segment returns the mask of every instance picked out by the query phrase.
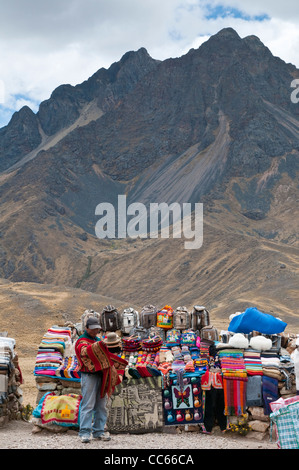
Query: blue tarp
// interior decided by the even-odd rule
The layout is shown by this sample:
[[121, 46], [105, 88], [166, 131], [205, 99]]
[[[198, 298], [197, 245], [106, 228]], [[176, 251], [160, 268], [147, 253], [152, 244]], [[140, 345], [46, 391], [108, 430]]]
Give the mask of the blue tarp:
[[235, 316], [231, 321], [227, 330], [236, 333], [244, 333], [246, 334], [255, 331], [265, 334], [277, 334], [283, 332], [287, 325], [287, 323], [272, 316], [272, 315], [260, 312], [256, 307], [246, 308], [245, 312]]

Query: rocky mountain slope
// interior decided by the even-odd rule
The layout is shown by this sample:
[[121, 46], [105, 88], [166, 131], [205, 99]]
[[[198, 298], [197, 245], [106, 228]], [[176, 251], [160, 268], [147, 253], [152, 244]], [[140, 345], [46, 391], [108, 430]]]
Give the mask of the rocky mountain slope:
[[[291, 81], [299, 76], [299, 70], [276, 57], [254, 36], [242, 38], [230, 27], [213, 36], [198, 49], [178, 58], [159, 61], [152, 59], [145, 49], [129, 52], [107, 70], [102, 69], [78, 86], [63, 85], [54, 91], [49, 99], [41, 104], [37, 115], [26, 107], [15, 113], [8, 125], [0, 130], [0, 191], [1, 199], [0, 222], [0, 276], [15, 282], [32, 282], [80, 288], [139, 306], [145, 302], [179, 304], [205, 303], [220, 317], [252, 305], [287, 316], [289, 321], [296, 320], [298, 297], [298, 204], [299, 106], [291, 102]], [[199, 250], [186, 250], [182, 239], [97, 239], [95, 235], [95, 207], [101, 202], [117, 203], [117, 196], [127, 194], [127, 202], [204, 203], [204, 243]]]

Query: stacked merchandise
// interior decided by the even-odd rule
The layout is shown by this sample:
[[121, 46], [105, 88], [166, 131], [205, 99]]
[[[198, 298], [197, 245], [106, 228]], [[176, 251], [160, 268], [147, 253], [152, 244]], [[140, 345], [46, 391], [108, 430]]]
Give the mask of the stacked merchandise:
[[161, 375], [161, 373], [158, 369], [159, 359], [159, 351], [163, 344], [161, 337], [157, 335], [142, 339], [137, 336], [132, 336], [128, 338], [123, 338], [122, 342], [123, 346], [123, 356], [128, 362], [128, 372], [130, 376], [134, 378], [149, 377]]
[[12, 371], [13, 364], [12, 363], [15, 344], [15, 340], [12, 338], [0, 337], [0, 404], [4, 403], [8, 396], [8, 378]]
[[255, 375], [262, 376], [263, 374], [263, 370], [261, 358], [261, 352], [256, 350], [251, 349], [248, 349], [244, 350], [244, 360], [245, 366], [248, 376], [257, 376]]
[[67, 326], [51, 326], [43, 336], [38, 348], [34, 370], [34, 374], [38, 391], [36, 402], [38, 403], [46, 393], [50, 393], [54, 392], [57, 395], [63, 395], [71, 393], [78, 393], [80, 390], [80, 374], [77, 359], [74, 352], [74, 343], [78, 335], [76, 327], [68, 322]]
[[163, 341], [160, 336], [155, 336], [145, 339], [141, 340], [141, 349], [145, 352], [151, 353], [158, 352], [160, 349], [163, 343]]
[[140, 337], [136, 335], [136, 336], [123, 337], [122, 340], [122, 348], [125, 353], [134, 353], [138, 352], [141, 348], [141, 339]]
[[207, 367], [210, 361], [210, 347], [212, 343], [213, 345], [213, 341], [208, 340], [204, 339], [201, 339], [200, 342], [200, 362], [197, 366], [201, 365], [202, 367], [206, 366]]
[[0, 428], [7, 424], [9, 420], [21, 419], [23, 408], [23, 399], [21, 387], [20, 387], [23, 382], [22, 375], [19, 365], [18, 356], [15, 349], [15, 339], [7, 336], [3, 332], [3, 336], [0, 336]]
[[264, 351], [261, 353], [262, 371], [263, 369], [262, 388], [263, 397], [264, 415], [270, 415], [271, 411], [270, 403], [275, 402], [279, 397], [278, 384], [281, 377], [280, 368], [280, 361], [279, 356], [277, 353], [270, 351]]
[[247, 373], [248, 378], [246, 394], [246, 403], [247, 407], [254, 406], [262, 406], [262, 380], [263, 372], [261, 358], [261, 352], [257, 350], [249, 349], [244, 349], [244, 360], [245, 366]]
[[46, 376], [56, 376], [56, 370], [61, 366], [64, 357], [69, 355], [69, 349], [72, 343], [71, 338], [71, 328], [61, 328], [53, 325], [44, 335], [38, 348], [34, 372], [35, 376], [45, 375]]
[[207, 369], [208, 361], [205, 348], [200, 351], [200, 346], [199, 339], [196, 334], [192, 329], [188, 329], [182, 331], [179, 337], [179, 345], [177, 340], [178, 336], [175, 331], [166, 336], [175, 340], [172, 344], [168, 341], [165, 347], [160, 350], [160, 361], [159, 369], [163, 372], [162, 393], [165, 425], [196, 424], [202, 424], [204, 415], [202, 392], [200, 383], [201, 377]]

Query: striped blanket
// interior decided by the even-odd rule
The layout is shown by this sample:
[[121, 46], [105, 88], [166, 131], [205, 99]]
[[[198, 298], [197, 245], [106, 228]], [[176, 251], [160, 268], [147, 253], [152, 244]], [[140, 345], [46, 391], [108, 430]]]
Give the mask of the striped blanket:
[[233, 349], [226, 349], [219, 352], [219, 356], [223, 377], [234, 377], [247, 378], [247, 372], [245, 366], [243, 354], [243, 350]]
[[261, 357], [261, 353], [258, 351], [249, 349], [244, 351], [244, 362], [247, 373], [247, 374], [251, 376], [256, 375], [263, 375], [263, 371]]
[[225, 349], [218, 352], [223, 378], [224, 400], [224, 414], [227, 416], [240, 416], [246, 412], [246, 398], [247, 374], [243, 354], [243, 350], [233, 348], [231, 349]]
[[227, 416], [239, 416], [246, 413], [246, 392], [247, 378], [239, 377], [223, 377], [224, 401], [224, 414]]

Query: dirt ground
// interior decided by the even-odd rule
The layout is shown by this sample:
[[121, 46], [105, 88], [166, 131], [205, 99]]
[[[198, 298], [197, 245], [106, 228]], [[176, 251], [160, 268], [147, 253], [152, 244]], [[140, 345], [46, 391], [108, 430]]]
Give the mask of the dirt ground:
[[64, 432], [54, 433], [44, 429], [37, 433], [32, 432], [34, 428], [34, 424], [22, 421], [11, 421], [4, 428], [0, 428], [0, 449], [85, 449], [128, 450], [169, 449], [176, 450], [181, 453], [185, 450], [212, 449], [278, 449], [276, 443], [268, 440], [259, 441], [250, 437], [232, 436], [231, 433], [223, 434], [216, 427], [211, 435], [207, 435], [197, 432], [168, 433], [122, 434], [112, 435], [111, 441], [105, 442], [93, 440], [86, 444], [81, 443], [77, 431], [71, 430]]

